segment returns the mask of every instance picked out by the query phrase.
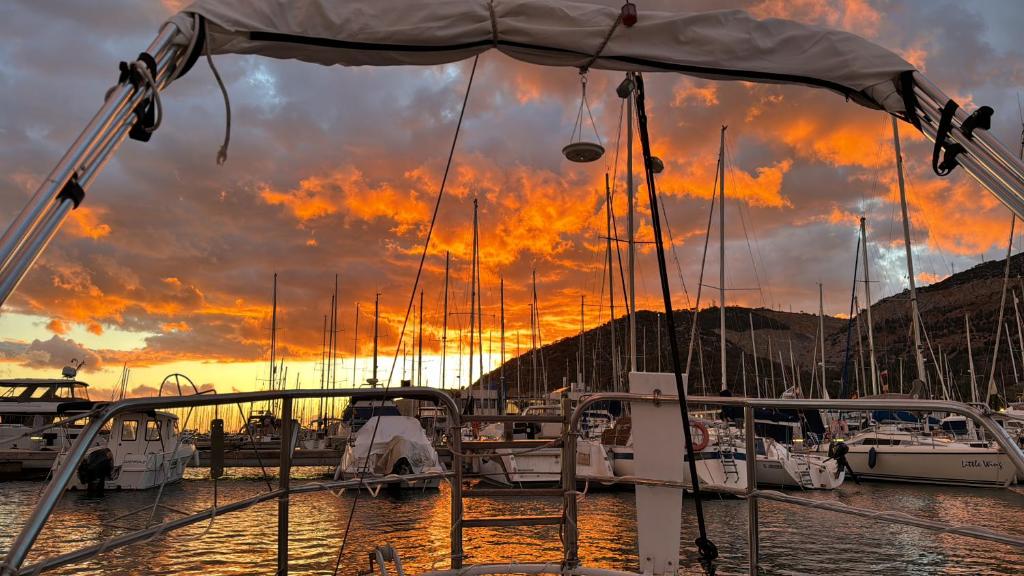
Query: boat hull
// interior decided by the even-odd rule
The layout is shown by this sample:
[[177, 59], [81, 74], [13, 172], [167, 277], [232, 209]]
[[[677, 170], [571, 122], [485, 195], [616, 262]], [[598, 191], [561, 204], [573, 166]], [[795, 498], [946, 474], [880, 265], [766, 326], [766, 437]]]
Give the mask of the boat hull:
[[870, 447], [852, 447], [846, 457], [851, 468], [859, 479], [960, 486], [985, 487], [1005, 487], [1015, 479], [1014, 469], [1007, 455], [993, 449], [978, 449], [964, 450], [956, 448], [917, 446], [875, 446], [874, 466], [871, 465]]

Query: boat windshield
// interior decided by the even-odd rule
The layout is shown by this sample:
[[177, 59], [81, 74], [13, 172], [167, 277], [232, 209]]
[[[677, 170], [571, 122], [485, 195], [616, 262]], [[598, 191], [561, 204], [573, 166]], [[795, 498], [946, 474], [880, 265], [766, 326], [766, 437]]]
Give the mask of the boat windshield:
[[45, 401], [76, 400], [88, 400], [87, 386], [81, 382], [70, 381], [44, 381], [40, 382], [28, 381], [0, 381], [0, 401], [30, 402]]

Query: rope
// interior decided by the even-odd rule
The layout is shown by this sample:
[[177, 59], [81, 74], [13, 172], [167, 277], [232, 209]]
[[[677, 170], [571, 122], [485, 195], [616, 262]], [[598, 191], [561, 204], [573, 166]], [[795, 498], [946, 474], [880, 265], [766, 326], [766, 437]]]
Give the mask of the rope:
[[[383, 389], [387, 391], [392, 380], [413, 305], [416, 295], [442, 200], [444, 196], [445, 187], [452, 163], [455, 150], [460, 132], [479, 59], [478, 54], [474, 59], [452, 142], [449, 151], [445, 168], [421, 255], [419, 264], [410, 296], [388, 378]], [[339, 549], [333, 574], [337, 576], [340, 565], [350, 532], [356, 508], [362, 490], [357, 492], [348, 516], [342, 542]], [[369, 445], [372, 448], [380, 421], [379, 417], [375, 422]], [[360, 481], [364, 478], [369, 465], [369, 453], [360, 474]]]
[[224, 139], [220, 148], [217, 154], [216, 161], [218, 165], [222, 165], [226, 162], [228, 149], [230, 141], [231, 127], [231, 110], [229, 96], [224, 83], [212, 59], [210, 52], [210, 47], [209, 28], [206, 29], [205, 48], [204, 53], [209, 67], [217, 82], [224, 100], [226, 118]]

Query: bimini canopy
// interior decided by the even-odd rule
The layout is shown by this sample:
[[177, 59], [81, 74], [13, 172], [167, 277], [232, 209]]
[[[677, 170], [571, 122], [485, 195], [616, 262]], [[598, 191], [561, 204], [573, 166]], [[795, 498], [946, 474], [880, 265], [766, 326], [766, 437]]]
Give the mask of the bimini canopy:
[[804, 84], [832, 89], [867, 106], [901, 114], [905, 107], [896, 90], [898, 76], [915, 68], [897, 55], [854, 34], [780, 19], [757, 20], [738, 10], [696, 13], [640, 11], [634, 25], [619, 7], [558, 0], [375, 0], [338, 2], [331, 0], [199, 0], [172, 19], [180, 30], [192, 32], [194, 15], [201, 15], [205, 29], [193, 45], [201, 53], [206, 39], [210, 53], [256, 54], [328, 65], [435, 65], [461, 60], [494, 48], [516, 59], [536, 64], [629, 71], [673, 71], [706, 78]]

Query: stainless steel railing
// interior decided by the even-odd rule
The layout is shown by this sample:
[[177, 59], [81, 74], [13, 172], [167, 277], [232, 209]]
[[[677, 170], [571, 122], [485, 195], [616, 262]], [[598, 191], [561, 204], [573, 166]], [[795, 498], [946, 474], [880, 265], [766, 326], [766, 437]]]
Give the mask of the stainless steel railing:
[[[811, 409], [836, 409], [850, 412], [883, 409], [896, 409], [927, 412], [945, 412], [962, 415], [971, 419], [985, 430], [1008, 456], [1017, 471], [1018, 477], [1024, 479], [1024, 452], [992, 417], [993, 413], [981, 408], [955, 402], [928, 400], [866, 399], [850, 400], [792, 399], [761, 399], [725, 397], [692, 396], [687, 398], [687, 406], [734, 406], [743, 407], [746, 451], [747, 485], [745, 494], [740, 495], [748, 501], [748, 535], [749, 573], [755, 575], [758, 571], [759, 542], [758, 503], [761, 499], [820, 509], [943, 532], [958, 534], [1024, 548], [1024, 538], [974, 526], [953, 526], [906, 514], [893, 513], [819, 501], [774, 491], [757, 489], [754, 413], [754, 408]], [[594, 403], [611, 401], [655, 403], [679, 403], [678, 397], [673, 395], [645, 395], [626, 393], [599, 393], [582, 398], [577, 405], [570, 421], [569, 437], [579, 434], [579, 422], [584, 411]], [[578, 535], [574, 533], [566, 537], [567, 546], [576, 546]], [[567, 550], [567, 557], [576, 557], [576, 550]], [[568, 528], [576, 530], [575, 524]]]

